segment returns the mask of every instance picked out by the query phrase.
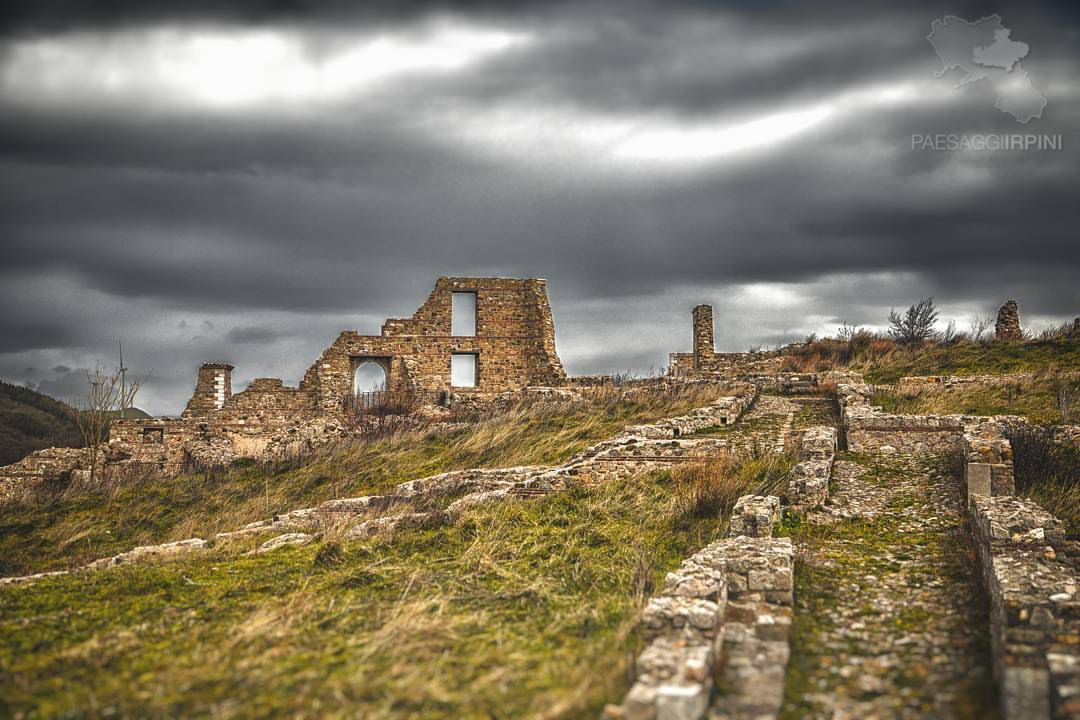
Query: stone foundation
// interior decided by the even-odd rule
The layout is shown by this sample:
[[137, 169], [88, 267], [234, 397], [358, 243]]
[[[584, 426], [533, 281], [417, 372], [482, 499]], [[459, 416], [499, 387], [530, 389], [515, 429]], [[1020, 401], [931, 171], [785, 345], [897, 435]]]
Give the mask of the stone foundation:
[[1014, 497], [973, 495], [971, 505], [971, 524], [980, 567], [991, 605], [991, 628], [995, 678], [998, 682], [1002, 711], [1006, 720], [1041, 718], [1080, 718], [1080, 576], [1070, 558], [1061, 523], [1032, 502]]

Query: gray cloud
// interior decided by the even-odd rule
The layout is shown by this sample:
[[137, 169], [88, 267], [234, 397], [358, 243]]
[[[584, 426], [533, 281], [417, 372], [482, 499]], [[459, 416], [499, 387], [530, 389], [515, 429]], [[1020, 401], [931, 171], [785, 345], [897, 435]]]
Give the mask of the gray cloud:
[[230, 329], [226, 334], [226, 341], [233, 343], [267, 343], [276, 339], [281, 334], [276, 330], [268, 327], [254, 326], [243, 326]]
[[[409, 76], [365, 93], [319, 102], [276, 100], [223, 109], [183, 99], [182, 93], [88, 94], [65, 100], [23, 93], [6, 98], [0, 124], [0, 301], [19, 310], [0, 316], [0, 376], [48, 380], [23, 369], [94, 366], [122, 339], [134, 366], [155, 371], [144, 392], [151, 411], [177, 412], [202, 359], [228, 359], [238, 365], [237, 379], [278, 374], [294, 382], [341, 328], [377, 332], [382, 318], [409, 314], [424, 300], [434, 278], [441, 274], [545, 276], [549, 279], [561, 350], [572, 372], [643, 371], [665, 364], [668, 351], [688, 348], [688, 308], [704, 300], [718, 306], [718, 341], [726, 350], [779, 342], [833, 329], [841, 320], [881, 325], [888, 310], [932, 294], [953, 318], [990, 314], [1005, 297], [1019, 298], [1025, 319], [1048, 323], [1080, 313], [1080, 252], [1075, 243], [1080, 95], [1074, 91], [1080, 18], [1072, 5], [1008, 5], [996, 9], [1013, 38], [1031, 46], [1022, 64], [1050, 101], [1042, 120], [1024, 127], [994, 108], [995, 93], [985, 82], [953, 91], [957, 78], [933, 79], [941, 64], [926, 36], [941, 10], [932, 3], [813, 4], [622, 3], [491, 5], [288, 4], [120, 4], [103, 13], [61, 3], [12, 5], [0, 22], [0, 66], [9, 63], [20, 43], [153, 29], [239, 31], [254, 28], [300, 37], [313, 54], [338, 52], [356, 38], [419, 27], [437, 15], [527, 34], [529, 42], [454, 72]], [[819, 106], [831, 109], [826, 120], [770, 148], [707, 160], [708, 136], [681, 161], [622, 160], [611, 150], [628, 135], [655, 126], [681, 134]], [[1064, 152], [937, 153], [910, 149], [913, 133], [1062, 133]], [[986, 14], [979, 4], [962, 2], [948, 12], [974, 20]], [[872, 93], [896, 88], [896, 102]], [[648, 146], [671, 153], [675, 140]]]

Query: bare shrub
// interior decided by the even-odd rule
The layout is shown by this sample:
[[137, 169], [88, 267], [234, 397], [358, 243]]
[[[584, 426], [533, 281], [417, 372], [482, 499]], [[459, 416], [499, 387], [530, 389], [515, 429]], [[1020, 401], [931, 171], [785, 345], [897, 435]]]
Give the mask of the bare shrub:
[[937, 338], [938, 334], [934, 328], [939, 315], [932, 297], [920, 301], [910, 306], [906, 312], [902, 315], [894, 311], [890, 311], [889, 320], [890, 325], [889, 332], [890, 336], [897, 342], [901, 344], [914, 344]]
[[941, 334], [941, 341], [945, 344], [951, 345], [959, 343], [967, 339], [967, 335], [963, 332], [957, 330], [956, 324], [955, 320], [950, 320], [947, 324], [946, 328]]
[[70, 403], [72, 416], [87, 449], [91, 486], [98, 479], [99, 473], [98, 467], [103, 445], [107, 442], [110, 422], [113, 418], [122, 416], [123, 412], [133, 406], [134, 398], [142, 383], [138, 381], [126, 382], [125, 368], [121, 367], [117, 372], [108, 375], [99, 367], [92, 372], [87, 371], [88, 389], [84, 396]]
[[978, 343], [990, 342], [991, 337], [988, 331], [994, 324], [994, 318], [976, 318], [971, 321], [969, 335], [972, 341]]

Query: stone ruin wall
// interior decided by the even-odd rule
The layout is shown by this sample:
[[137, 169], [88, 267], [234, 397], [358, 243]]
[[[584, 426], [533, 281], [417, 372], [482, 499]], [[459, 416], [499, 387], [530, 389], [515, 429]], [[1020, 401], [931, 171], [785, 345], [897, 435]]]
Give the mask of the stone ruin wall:
[[[299, 387], [314, 392], [320, 411], [335, 412], [353, 394], [353, 375], [358, 365], [369, 359], [384, 365], [389, 390], [412, 393], [427, 403], [438, 403], [449, 394], [465, 396], [488, 396], [532, 386], [558, 386], [567, 378], [555, 349], [554, 328], [544, 280], [441, 278], [426, 302], [408, 319], [387, 319], [380, 336], [367, 336], [345, 331], [307, 372]], [[474, 292], [476, 296], [476, 333], [472, 336], [451, 335], [451, 308], [453, 292]], [[454, 353], [476, 354], [476, 388], [451, 387], [451, 358]]]
[[[354, 392], [354, 375], [359, 365], [372, 360], [385, 370], [388, 391], [408, 396], [423, 408], [439, 403], [462, 402], [474, 407], [505, 405], [508, 395], [521, 394], [542, 385], [557, 394], [567, 377], [556, 351], [553, 319], [547, 296], [546, 280], [532, 279], [439, 277], [429, 297], [409, 319], [387, 319], [377, 337], [346, 330], [310, 367], [297, 387], [287, 386], [278, 378], [256, 378], [242, 392], [232, 393], [232, 365], [220, 361], [200, 366], [193, 394], [179, 418], [124, 419], [112, 422], [106, 461], [110, 474], [178, 473], [187, 468], [222, 466], [239, 457], [274, 459], [295, 455], [347, 435], [353, 418], [349, 410]], [[69, 453], [58, 459], [46, 454], [0, 471], [5, 487], [62, 477], [80, 468], [81, 453]], [[475, 335], [452, 335], [452, 297], [455, 292], [476, 293]], [[476, 355], [476, 387], [460, 388], [451, 386], [451, 356], [456, 352]]]
[[780, 351], [738, 352], [719, 353], [715, 351], [715, 337], [713, 307], [703, 304], [692, 308], [692, 353], [669, 353], [668, 375], [675, 378], [744, 379], [755, 376], [774, 375], [780, 372], [783, 359]]
[[[354, 375], [358, 366], [371, 359], [385, 369], [388, 391], [406, 394], [425, 405], [445, 400], [448, 394], [493, 400], [500, 393], [521, 391], [530, 386], [563, 384], [566, 374], [555, 351], [554, 327], [544, 279], [440, 278], [427, 300], [409, 319], [387, 319], [379, 336], [367, 336], [346, 330], [307, 371], [298, 387], [288, 387], [279, 378], [255, 378], [243, 392], [231, 393], [231, 364], [211, 362], [200, 367], [194, 393], [180, 419], [125, 420], [116, 424], [113, 440], [130, 450], [131, 456], [173, 472], [192, 459], [203, 465], [223, 464], [237, 457], [288, 456], [344, 434], [348, 423], [347, 407], [354, 394]], [[455, 336], [451, 334], [452, 293], [476, 293], [475, 336]], [[451, 354], [470, 353], [477, 355], [476, 388], [451, 388]]]
[[1024, 336], [1020, 325], [1018, 309], [1018, 303], [1014, 300], [1009, 300], [1001, 306], [997, 315], [995, 325], [995, 339], [1000, 341], [1007, 340], [1022, 340]]

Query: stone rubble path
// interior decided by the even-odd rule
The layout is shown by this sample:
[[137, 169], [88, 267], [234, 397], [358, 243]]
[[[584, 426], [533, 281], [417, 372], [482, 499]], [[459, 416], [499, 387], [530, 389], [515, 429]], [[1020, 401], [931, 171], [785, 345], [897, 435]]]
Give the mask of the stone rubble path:
[[743, 415], [737, 424], [725, 428], [722, 433], [731, 440], [733, 446], [742, 451], [749, 451], [755, 448], [763, 452], [773, 452], [782, 453], [793, 432], [795, 416], [801, 406], [787, 397], [763, 394], [759, 396], [753, 405]]
[[879, 455], [836, 462], [831, 498], [825, 507], [811, 512], [795, 533], [797, 558], [795, 612], [792, 636], [792, 659], [789, 668], [782, 717], [874, 720], [898, 718], [995, 718], [995, 693], [991, 677], [987, 609], [978, 584], [977, 568], [965, 523], [959, 479], [936, 469], [931, 460]]

